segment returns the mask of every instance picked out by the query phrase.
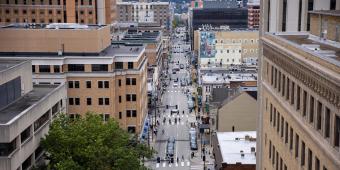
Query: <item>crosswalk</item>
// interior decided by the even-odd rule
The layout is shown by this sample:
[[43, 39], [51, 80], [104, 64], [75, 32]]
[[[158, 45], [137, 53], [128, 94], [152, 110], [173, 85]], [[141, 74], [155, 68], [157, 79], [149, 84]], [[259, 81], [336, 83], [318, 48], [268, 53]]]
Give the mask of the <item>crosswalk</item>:
[[173, 163], [166, 163], [168, 162], [158, 163], [156, 165], [156, 169], [159, 169], [169, 167], [179, 167], [190, 166], [190, 161], [186, 160], [188, 161], [182, 161], [178, 163], [177, 162]]
[[186, 123], [184, 122], [179, 122], [181, 123], [178, 122], [177, 124], [174, 122], [168, 123], [170, 122], [165, 122], [167, 123], [162, 123], [163, 126], [176, 125], [178, 124], [179, 125], [183, 125]]
[[191, 165], [190, 168], [190, 170], [202, 170], [204, 168], [203, 165]]
[[175, 115], [168, 115], [168, 118], [172, 118], [170, 117], [175, 118], [180, 118], [187, 117], [188, 118], [189, 117], [188, 114], [183, 115], [182, 113], [182, 115], [178, 115], [174, 114]]

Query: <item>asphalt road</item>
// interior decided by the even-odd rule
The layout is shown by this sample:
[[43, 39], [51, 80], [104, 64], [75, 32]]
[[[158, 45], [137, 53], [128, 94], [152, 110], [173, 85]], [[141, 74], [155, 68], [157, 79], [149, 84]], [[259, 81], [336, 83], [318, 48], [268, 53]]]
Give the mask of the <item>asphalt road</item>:
[[[158, 131], [154, 141], [155, 141], [154, 148], [158, 152], [156, 156], [161, 158], [161, 162], [152, 161], [148, 166], [153, 169], [174, 169], [179, 170], [200, 169], [204, 169], [200, 163], [190, 161], [190, 156], [191, 152], [189, 138], [189, 132], [190, 124], [188, 120], [192, 121], [196, 118], [193, 113], [189, 113], [187, 101], [188, 101], [187, 96], [184, 92], [188, 89], [190, 90], [193, 88], [190, 86], [181, 86], [180, 81], [177, 82], [178, 86], [174, 88], [174, 80], [178, 78], [179, 80], [185, 78], [190, 80], [190, 75], [189, 70], [186, 70], [186, 66], [188, 63], [188, 58], [185, 57], [185, 53], [173, 53], [172, 58], [173, 64], [169, 64], [168, 76], [171, 76], [171, 81], [167, 80], [166, 84], [168, 85], [165, 89], [165, 91], [161, 99], [161, 105], [169, 105], [169, 108], [160, 109], [158, 113], [157, 118], [160, 124], [157, 128]], [[176, 138], [175, 147], [174, 163], [170, 163], [166, 156], [166, 152], [167, 141], [170, 136]], [[172, 74], [172, 70], [176, 65], [179, 60], [179, 64], [184, 64], [184, 69], [180, 69], [176, 74]], [[179, 114], [170, 114], [171, 109], [175, 109], [174, 105], [178, 105]], [[184, 43], [178, 40], [172, 43]], [[166, 119], [165, 123], [162, 122], [165, 117]], [[177, 123], [175, 123], [175, 119], [177, 119]], [[162, 130], [165, 130], [163, 135]], [[179, 161], [177, 163], [177, 157]], [[170, 118], [171, 124], [169, 121]]]

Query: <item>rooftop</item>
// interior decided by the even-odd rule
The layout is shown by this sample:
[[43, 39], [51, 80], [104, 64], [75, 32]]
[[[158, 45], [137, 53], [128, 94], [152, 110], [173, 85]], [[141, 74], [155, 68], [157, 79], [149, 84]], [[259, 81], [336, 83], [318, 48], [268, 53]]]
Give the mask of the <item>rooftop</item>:
[[256, 73], [252, 74], [248, 73], [230, 74], [226, 74], [222, 73], [223, 74], [213, 73], [208, 73], [202, 76], [202, 83], [205, 84], [218, 84], [229, 83], [232, 81], [240, 81], [238, 82], [245, 81], [256, 81], [257, 79], [257, 75]]
[[312, 11], [309, 11], [309, 13], [314, 14], [328, 15], [331, 16], [340, 16], [340, 10], [316, 10]]
[[29, 23], [31, 24], [25, 23], [14, 23], [12, 24], [11, 24], [0, 27], [2, 29], [8, 29], [6, 28], [14, 29], [12, 28], [19, 29], [61, 29], [76, 30], [74, 29], [81, 30], [86, 30], [99, 29], [107, 25], [83, 25], [75, 23], [57, 23], [45, 24], [41, 24]]
[[276, 37], [295, 47], [304, 51], [322, 60], [335, 65], [340, 68], [340, 43], [338, 42], [327, 40], [324, 39], [313, 35], [308, 33], [275, 33]]
[[0, 72], [4, 71], [8, 69], [13, 68], [13, 66], [15, 66], [23, 62], [24, 61], [14, 60], [0, 60]]
[[[255, 153], [256, 143], [256, 131], [244, 131], [240, 132], [216, 132], [217, 137], [223, 161], [223, 163], [230, 164], [234, 164], [238, 163], [245, 164], [256, 164], [256, 157]], [[253, 152], [252, 153], [251, 148], [254, 148]]]
[[59, 86], [57, 85], [36, 85], [38, 86], [34, 86], [32, 91], [23, 96], [19, 99], [13, 103], [4, 108], [5, 109], [0, 110], [0, 124], [6, 124], [13, 119], [20, 116], [21, 113], [37, 103], [50, 93]]
[[101, 53], [100, 55], [105, 56], [139, 56], [139, 55], [145, 48], [146, 47], [142, 44], [115, 44], [110, 46]]
[[158, 43], [156, 42], [160, 41], [160, 32], [140, 32], [138, 33], [130, 30], [126, 33], [125, 34], [119, 41], [112, 41], [113, 44], [122, 43], [129, 43], [133, 44], [144, 43]]

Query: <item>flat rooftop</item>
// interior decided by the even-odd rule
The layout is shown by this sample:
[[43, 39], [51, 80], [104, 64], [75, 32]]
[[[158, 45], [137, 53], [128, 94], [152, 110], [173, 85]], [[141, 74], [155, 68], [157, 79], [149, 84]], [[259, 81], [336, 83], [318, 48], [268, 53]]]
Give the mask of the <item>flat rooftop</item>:
[[99, 29], [105, 26], [107, 25], [86, 25], [74, 23], [55, 23], [45, 24], [41, 24], [29, 23], [31, 24], [25, 23], [14, 23], [12, 24], [11, 24], [0, 27], [0, 29], [56, 29], [75, 30], [90, 30]]
[[26, 61], [12, 60], [0, 60], [0, 72], [4, 71], [8, 69], [12, 68], [17, 65]]
[[156, 43], [160, 41], [160, 32], [140, 32], [138, 33], [131, 30], [128, 30], [128, 32], [124, 34], [124, 36], [118, 41], [112, 41], [112, 44], [123, 43], [129, 43], [133, 44], [144, 43]]
[[232, 81], [256, 81], [257, 79], [257, 73], [252, 74], [248, 73], [227, 74], [210, 73], [207, 73], [203, 75], [202, 76], [202, 83], [206, 84], [204, 83], [210, 84], [208, 83], [215, 84], [224, 83], [228, 83]]
[[289, 44], [302, 50], [314, 56], [340, 67], [340, 43], [335, 41], [325, 40], [321, 38], [308, 33], [275, 33], [276, 37], [278, 37], [285, 41]]
[[[223, 163], [230, 164], [234, 164], [238, 163], [245, 164], [256, 164], [256, 157], [255, 152], [251, 152], [251, 147], [256, 148], [256, 131], [244, 131], [240, 132], [216, 132], [217, 137], [223, 161]], [[248, 140], [246, 140], [246, 136], [250, 136]], [[245, 154], [243, 155], [245, 156], [241, 156], [241, 153]], [[249, 139], [253, 139], [254, 140], [249, 140]]]
[[16, 101], [0, 111], [0, 125], [2, 124], [6, 124], [10, 121], [18, 116], [24, 111], [42, 99], [51, 92], [59, 86], [57, 85], [35, 85], [37, 86], [33, 86], [33, 90], [20, 98]]
[[340, 10], [316, 10], [312, 11], [309, 11], [309, 13], [314, 14], [328, 15], [331, 16], [340, 16]]
[[140, 53], [145, 49], [145, 45], [141, 44], [113, 44], [115, 45], [111, 45], [99, 54], [99, 56], [139, 56]]

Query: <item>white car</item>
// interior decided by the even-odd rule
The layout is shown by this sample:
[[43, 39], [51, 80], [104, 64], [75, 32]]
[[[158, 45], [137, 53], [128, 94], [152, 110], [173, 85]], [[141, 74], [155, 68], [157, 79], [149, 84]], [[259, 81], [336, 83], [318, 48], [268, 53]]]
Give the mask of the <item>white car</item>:
[[173, 87], [178, 87], [178, 85], [179, 84], [175, 83], [174, 82]]

